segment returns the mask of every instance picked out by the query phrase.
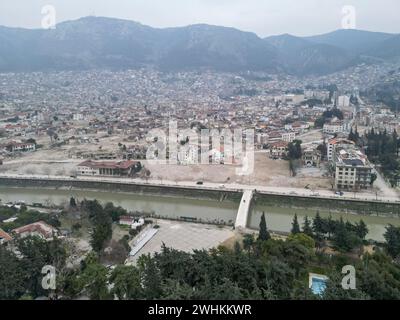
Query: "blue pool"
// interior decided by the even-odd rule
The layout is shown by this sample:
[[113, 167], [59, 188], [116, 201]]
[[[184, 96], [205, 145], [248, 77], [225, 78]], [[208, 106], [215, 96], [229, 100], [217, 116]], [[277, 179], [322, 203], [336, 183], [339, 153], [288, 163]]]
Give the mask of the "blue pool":
[[314, 294], [318, 295], [322, 295], [324, 292], [326, 288], [326, 285], [327, 279], [318, 277], [312, 277], [311, 281], [311, 289]]

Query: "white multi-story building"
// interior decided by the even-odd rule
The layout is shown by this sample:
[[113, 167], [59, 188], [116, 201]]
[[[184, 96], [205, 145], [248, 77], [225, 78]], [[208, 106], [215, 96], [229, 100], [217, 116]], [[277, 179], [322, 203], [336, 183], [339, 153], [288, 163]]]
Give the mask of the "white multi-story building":
[[84, 119], [84, 115], [80, 113], [75, 113], [77, 114], [73, 114], [73, 120], [76, 121], [83, 121]]
[[371, 185], [371, 179], [372, 167], [369, 162], [367, 156], [365, 155], [353, 145], [345, 144], [337, 147], [334, 152], [334, 161], [333, 159], [335, 174], [335, 188], [339, 190], [350, 190], [355, 191], [369, 188]]
[[327, 144], [327, 157], [328, 161], [333, 161], [334, 152], [336, 147], [340, 145], [347, 144], [354, 145], [354, 142], [347, 139], [339, 138], [332, 138], [334, 139], [330, 139]]
[[12, 153], [17, 152], [32, 152], [36, 150], [36, 146], [35, 143], [31, 142], [19, 142], [13, 141], [5, 145], [5, 149], [10, 152]]
[[349, 107], [350, 105], [350, 97], [345, 95], [341, 96], [339, 96], [337, 100], [337, 106], [340, 107]]
[[350, 126], [348, 122], [344, 120], [334, 120], [329, 123], [325, 123], [323, 127], [323, 132], [327, 134], [334, 134], [348, 132], [350, 128]]
[[282, 134], [282, 140], [286, 142], [293, 142], [296, 138], [296, 133], [293, 131], [289, 131]]
[[199, 149], [197, 145], [190, 145], [188, 146], [182, 146], [180, 147], [177, 155], [178, 157], [178, 163], [185, 165], [198, 164], [199, 160]]

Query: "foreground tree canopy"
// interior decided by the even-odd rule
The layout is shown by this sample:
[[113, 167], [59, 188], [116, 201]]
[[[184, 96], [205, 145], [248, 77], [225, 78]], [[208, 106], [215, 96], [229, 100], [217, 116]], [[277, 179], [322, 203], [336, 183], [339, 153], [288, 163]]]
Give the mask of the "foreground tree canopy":
[[[30, 237], [16, 240], [12, 248], [0, 245], [0, 299], [24, 299], [50, 295], [59, 299], [74, 299], [84, 297], [95, 299], [359, 299], [400, 299], [400, 267], [398, 263], [400, 251], [400, 228], [389, 225], [385, 235], [386, 243], [371, 254], [360, 254], [368, 230], [364, 222], [353, 224], [322, 217], [318, 214], [314, 219], [304, 219], [303, 223], [299, 222], [296, 215], [293, 220], [292, 233], [284, 240], [277, 240], [268, 229], [268, 214], [262, 214], [259, 235], [247, 234], [231, 248], [223, 247], [187, 253], [163, 246], [158, 254], [141, 256], [136, 265], [117, 264], [110, 268], [105, 266], [101, 261], [100, 242], [93, 242], [94, 249], [77, 267], [67, 267], [68, 253], [62, 241], [58, 239], [48, 242], [35, 237]], [[85, 207], [95, 226], [101, 228], [109, 225], [111, 217], [104, 208], [96, 203], [85, 203]], [[326, 274], [329, 278], [326, 290], [322, 296], [313, 295], [308, 285], [309, 272]], [[41, 283], [42, 277], [41, 270], [44, 265], [54, 265], [57, 271], [57, 289], [50, 292], [43, 290]], [[356, 290], [343, 290], [341, 286], [342, 277], [341, 270], [344, 265], [352, 265], [356, 268], [357, 286]], [[326, 248], [334, 249], [335, 253], [324, 253]], [[108, 227], [100, 232], [109, 237]], [[109, 212], [115, 212], [115, 208], [108, 205]], [[96, 212], [98, 216], [90, 215]]]

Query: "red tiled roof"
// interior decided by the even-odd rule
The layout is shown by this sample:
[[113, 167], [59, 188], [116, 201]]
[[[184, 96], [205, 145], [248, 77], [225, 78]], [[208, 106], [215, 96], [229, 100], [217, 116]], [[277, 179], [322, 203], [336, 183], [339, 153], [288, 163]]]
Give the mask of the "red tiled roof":
[[17, 234], [38, 232], [38, 233], [42, 234], [45, 238], [50, 238], [56, 230], [56, 229], [42, 221], [41, 221], [27, 225], [21, 227], [13, 230], [13, 232]]
[[3, 240], [8, 241], [12, 240], [12, 238], [9, 234], [4, 231], [5, 230], [0, 229], [0, 239], [5, 239]]
[[125, 221], [133, 221], [134, 219], [134, 217], [130, 216], [121, 216], [119, 220], [122, 221], [120, 220]]
[[272, 147], [288, 147], [288, 142], [280, 141], [278, 141], [274, 143], [273, 142]]

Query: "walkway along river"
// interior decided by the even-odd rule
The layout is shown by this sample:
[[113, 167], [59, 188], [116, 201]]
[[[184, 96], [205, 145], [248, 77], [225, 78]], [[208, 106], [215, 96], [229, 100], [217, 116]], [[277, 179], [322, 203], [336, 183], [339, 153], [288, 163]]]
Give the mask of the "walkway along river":
[[[146, 195], [136, 193], [120, 192], [92, 191], [80, 189], [54, 189], [38, 187], [20, 188], [12, 188], [0, 185], [0, 197], [2, 203], [20, 201], [24, 201], [28, 204], [41, 203], [66, 204], [71, 196], [80, 200], [85, 199], [98, 199], [101, 203], [111, 202], [131, 211], [152, 212], [160, 216], [173, 219], [183, 217], [194, 218], [198, 221], [215, 223], [222, 222], [233, 224], [235, 220], [239, 204], [235, 201], [223, 200], [195, 199], [196, 195], [195, 189], [191, 198], [183, 196]], [[296, 212], [301, 223], [304, 216], [314, 217], [316, 209], [282, 207], [278, 204], [258, 204], [256, 202], [249, 217], [248, 227], [258, 228], [261, 213], [265, 211], [269, 230], [285, 232], [290, 231], [293, 216]], [[319, 210], [322, 217], [332, 214], [333, 218], [338, 219], [342, 216], [344, 220], [348, 220], [354, 222], [363, 219], [371, 230], [367, 238], [382, 241], [386, 225], [390, 223], [394, 225], [400, 226], [400, 219], [395, 217], [382, 217], [330, 212], [326, 210]]]

